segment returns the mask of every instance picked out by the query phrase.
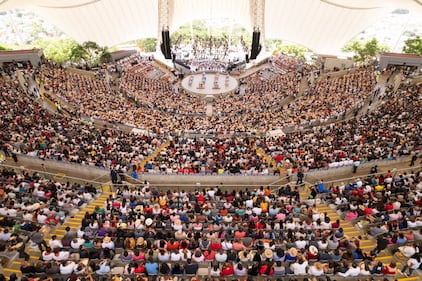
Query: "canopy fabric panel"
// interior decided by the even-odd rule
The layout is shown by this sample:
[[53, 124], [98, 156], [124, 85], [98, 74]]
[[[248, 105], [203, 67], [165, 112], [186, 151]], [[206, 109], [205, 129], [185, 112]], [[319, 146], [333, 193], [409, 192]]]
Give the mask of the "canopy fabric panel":
[[249, 0], [174, 0], [174, 10], [172, 16], [170, 30], [172, 32], [178, 29], [182, 25], [187, 23], [192, 20], [202, 19], [225, 18], [234, 19], [236, 22], [252, 32], [250, 9]]
[[[264, 33], [266, 38], [279, 39], [290, 41], [303, 45], [316, 52], [326, 54], [338, 52], [343, 45], [360, 32], [370, 26], [385, 14], [396, 8], [410, 9], [414, 13], [422, 16], [422, 0], [273, 0], [265, 0], [265, 28]], [[30, 9], [48, 21], [54, 24], [64, 32], [79, 42], [94, 41], [104, 46], [111, 46], [139, 38], [152, 37], [156, 38], [160, 33], [158, 0], [7, 0], [0, 0], [0, 10], [6, 10], [16, 8]], [[169, 27], [170, 33], [191, 20], [209, 18], [231, 18], [252, 32], [253, 28], [251, 17], [250, 1], [246, 0], [170, 0]]]

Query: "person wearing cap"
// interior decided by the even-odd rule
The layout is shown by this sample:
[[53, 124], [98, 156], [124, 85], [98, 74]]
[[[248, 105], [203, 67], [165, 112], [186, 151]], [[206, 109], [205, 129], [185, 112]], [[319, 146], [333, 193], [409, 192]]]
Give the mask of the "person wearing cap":
[[298, 253], [297, 249], [293, 247], [291, 248], [287, 251], [287, 252], [285, 256], [285, 260], [288, 261], [296, 261]]
[[312, 245], [311, 245], [306, 253], [307, 259], [310, 260], [314, 260], [318, 259], [318, 248]]
[[267, 248], [268, 249], [265, 249], [262, 255], [263, 260], [270, 261], [272, 261], [273, 257], [273, 252], [272, 250]]

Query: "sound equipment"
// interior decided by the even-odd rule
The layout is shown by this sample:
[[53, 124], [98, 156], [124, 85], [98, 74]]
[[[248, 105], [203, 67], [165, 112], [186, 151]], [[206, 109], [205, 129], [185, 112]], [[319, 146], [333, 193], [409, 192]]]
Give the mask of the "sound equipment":
[[256, 58], [260, 52], [262, 47], [260, 43], [260, 31], [258, 30], [253, 32], [252, 39], [251, 52], [250, 59], [256, 59]]
[[169, 31], [167, 30], [163, 30], [162, 33], [162, 42], [160, 46], [161, 51], [165, 58], [168, 59], [172, 59], [171, 49], [170, 42], [170, 38]]
[[247, 54], [245, 54], [245, 59], [246, 63], [249, 63], [249, 55]]

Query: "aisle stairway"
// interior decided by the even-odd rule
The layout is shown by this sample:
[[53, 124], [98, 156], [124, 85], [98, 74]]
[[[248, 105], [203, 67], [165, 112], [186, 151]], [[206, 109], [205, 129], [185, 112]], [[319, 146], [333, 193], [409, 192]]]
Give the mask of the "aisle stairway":
[[262, 150], [262, 149], [255, 147], [256, 154], [261, 157], [265, 159], [265, 160], [269, 165], [273, 167], [273, 169], [277, 169], [279, 171], [280, 175], [281, 176], [285, 174], [287, 172], [281, 167], [277, 167], [277, 165], [276, 161]]
[[[92, 213], [97, 205], [99, 207], [104, 207], [104, 203], [111, 193], [112, 192], [107, 191], [103, 191], [101, 195], [96, 198], [83, 208], [74, 216], [66, 220], [64, 224], [58, 226], [50, 231], [45, 239], [47, 243], [52, 235], [56, 235], [57, 239], [61, 239], [66, 231], [66, 227], [68, 226], [76, 231], [80, 227], [82, 219], [86, 212]], [[21, 276], [20, 267], [22, 263], [23, 259], [17, 259], [10, 262], [7, 267], [3, 268], [4, 274], [8, 276], [13, 273], [15, 273], [19, 276]], [[30, 247], [31, 242], [27, 242], [26, 251], [30, 256], [30, 261], [34, 264], [39, 261], [40, 256], [41, 252], [37, 249], [34, 249]]]
[[143, 171], [144, 171], [146, 163], [147, 164], [149, 163], [147, 162], [153, 161], [154, 158], [157, 157], [160, 152], [167, 148], [170, 144], [170, 140], [168, 138], [167, 141], [162, 145], [155, 150], [149, 155], [145, 158], [144, 158], [140, 164], [142, 172]]
[[[356, 229], [351, 223], [346, 221], [341, 218], [339, 214], [324, 203], [321, 203], [316, 206], [317, 211], [320, 212], [326, 213], [330, 220], [334, 222], [338, 219], [340, 220], [340, 224], [344, 231], [344, 233], [349, 239], [355, 237], [361, 236], [363, 238], [360, 240], [361, 244], [361, 248], [364, 252], [368, 252], [372, 250], [376, 247], [376, 241], [373, 239], [366, 239], [366, 234], [361, 230]], [[388, 250], [382, 250], [375, 259], [375, 260], [383, 262], [384, 264], [388, 264], [392, 261], [396, 262], [399, 270], [403, 267], [403, 264], [393, 256], [391, 254]], [[420, 280], [420, 276], [416, 275], [417, 276], [406, 277], [400, 273], [398, 273], [395, 280], [400, 281], [413, 281]]]

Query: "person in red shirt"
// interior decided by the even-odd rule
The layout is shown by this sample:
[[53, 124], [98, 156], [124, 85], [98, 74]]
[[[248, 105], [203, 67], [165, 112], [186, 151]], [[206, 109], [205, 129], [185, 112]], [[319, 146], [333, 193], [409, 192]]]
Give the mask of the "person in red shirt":
[[270, 276], [274, 274], [273, 264], [270, 262], [266, 262], [262, 264], [259, 271], [261, 275], [265, 275]]
[[394, 209], [394, 207], [391, 202], [387, 202], [389, 203], [386, 203], [385, 208], [386, 211], [390, 211]]
[[232, 264], [228, 262], [226, 262], [223, 267], [221, 271], [221, 275], [222, 277], [226, 276], [230, 276], [234, 274], [234, 268], [233, 264]]
[[213, 251], [218, 251], [222, 249], [222, 245], [220, 240], [218, 239], [213, 239], [212, 244], [211, 242], [211, 246], [210, 246]]
[[139, 274], [145, 273], [145, 268], [143, 263], [139, 263], [135, 269], [134, 268], [134, 273]]
[[176, 242], [173, 238], [171, 239], [167, 242], [167, 250], [169, 250], [170, 251], [179, 249], [179, 243], [177, 240]]
[[205, 258], [205, 261], [214, 261], [215, 259], [215, 251], [211, 250], [205, 250], [203, 254]]
[[397, 266], [395, 262], [393, 260], [390, 264], [383, 267], [382, 274], [387, 275], [395, 275], [397, 272]]

